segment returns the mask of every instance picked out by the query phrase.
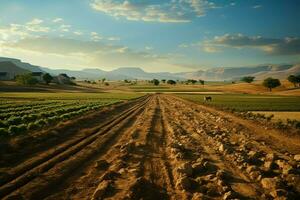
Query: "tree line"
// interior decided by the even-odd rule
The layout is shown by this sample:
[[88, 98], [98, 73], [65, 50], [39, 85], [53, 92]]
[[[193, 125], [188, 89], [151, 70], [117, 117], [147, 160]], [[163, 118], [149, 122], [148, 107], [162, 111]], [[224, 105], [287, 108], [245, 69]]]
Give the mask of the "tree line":
[[[265, 79], [264, 79], [262, 84], [266, 87], [271, 91], [272, 91], [272, 89], [277, 87], [281, 85], [281, 83], [279, 79], [271, 78], [273, 77], [269, 77]], [[298, 75], [292, 75], [288, 76], [287, 80], [293, 84], [294, 84], [294, 87], [300, 87], [300, 74]], [[251, 76], [244, 76], [246, 77], [242, 77], [240, 80], [247, 83], [252, 83], [254, 81], [255, 77]]]

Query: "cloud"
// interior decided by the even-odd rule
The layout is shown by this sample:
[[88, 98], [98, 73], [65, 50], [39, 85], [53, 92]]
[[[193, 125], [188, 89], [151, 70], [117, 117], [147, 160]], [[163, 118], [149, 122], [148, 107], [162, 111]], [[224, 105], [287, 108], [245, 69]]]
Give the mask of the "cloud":
[[256, 5], [252, 6], [253, 9], [257, 9], [262, 8], [262, 5]]
[[214, 3], [207, 0], [169, 0], [164, 3], [152, 0], [146, 1], [122, 0], [92, 0], [90, 4], [93, 9], [107, 14], [116, 18], [123, 17], [128, 20], [139, 21], [154, 22], [175, 23], [179, 23], [190, 22], [193, 18], [198, 17], [204, 16], [207, 10], [217, 8], [217, 7]]
[[63, 56], [81, 58], [86, 60], [85, 66], [86, 65], [102, 66], [111, 67], [128, 66], [144, 64], [150, 64], [154, 62], [159, 62], [167, 59], [167, 57], [157, 55], [152, 53], [141, 51], [135, 51], [126, 46], [118, 45], [114, 45], [108, 44], [101, 42], [89, 41], [61, 38], [37, 37], [39, 38], [27, 38], [17, 41], [13, 43], [5, 43], [1, 46], [3, 46], [10, 49], [26, 51], [41, 53], [45, 56], [50, 55]]
[[112, 41], [119, 41], [120, 39], [120, 37], [108, 37], [107, 40]]
[[149, 51], [155, 49], [151, 46], [145, 46], [145, 50]]
[[43, 21], [43, 20], [36, 18], [31, 21], [26, 23], [28, 25], [38, 25], [42, 23]]
[[36, 18], [35, 18], [30, 21], [26, 23], [22, 24], [11, 24], [4, 26], [0, 26], [0, 43], [4, 41], [10, 41], [10, 40], [14, 41], [20, 39], [31, 36], [34, 37], [35, 35], [47, 33], [51, 31], [51, 27], [50, 29], [49, 24], [47, 25], [45, 25], [44, 20]]
[[234, 35], [226, 34], [222, 36], [217, 36], [210, 40], [204, 41], [202, 45], [204, 51], [209, 52], [215, 52], [210, 50], [213, 49], [217, 51], [225, 47], [238, 48], [256, 48], [261, 50], [269, 54], [274, 55], [300, 55], [300, 38], [279, 38], [281, 39], [275, 38], [267, 38], [259, 36], [254, 36], [252, 37], [239, 34]]
[[49, 32], [50, 28], [46, 26], [44, 26], [42, 25], [44, 21], [42, 19], [34, 18], [34, 19], [28, 22], [24, 25], [24, 28], [28, 30], [28, 31], [35, 32]]
[[76, 35], [81, 36], [79, 35], [83, 35], [84, 34], [80, 31], [74, 31], [73, 33]]
[[52, 20], [52, 22], [57, 23], [63, 22], [63, 19], [61, 18], [56, 18]]

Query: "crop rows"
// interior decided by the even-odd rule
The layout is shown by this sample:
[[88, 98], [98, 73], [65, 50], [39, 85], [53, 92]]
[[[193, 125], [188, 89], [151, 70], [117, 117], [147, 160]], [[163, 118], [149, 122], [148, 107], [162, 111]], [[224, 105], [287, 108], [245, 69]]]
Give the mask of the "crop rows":
[[59, 122], [68, 120], [92, 110], [97, 110], [103, 106], [118, 102], [120, 100], [107, 100], [101, 99], [103, 100], [89, 101], [78, 101], [74, 100], [62, 101], [47, 101], [22, 104], [16, 102], [14, 107], [10, 102], [7, 107], [0, 106], [0, 136], [10, 136], [22, 134], [32, 131], [41, 129], [50, 125], [54, 125]]
[[[300, 98], [298, 97], [275, 96], [261, 95], [250, 95], [230, 94], [214, 95], [206, 94], [208, 95], [184, 94], [179, 94], [178, 96], [198, 103], [202, 103], [211, 105], [219, 108], [232, 110], [239, 111], [300, 111]], [[212, 96], [212, 102], [204, 102], [204, 96]]]

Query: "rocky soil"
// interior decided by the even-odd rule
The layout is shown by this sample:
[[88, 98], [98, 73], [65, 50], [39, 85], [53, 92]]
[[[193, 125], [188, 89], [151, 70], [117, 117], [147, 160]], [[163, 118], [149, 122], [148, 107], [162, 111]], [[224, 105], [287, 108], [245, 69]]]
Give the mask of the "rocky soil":
[[186, 199], [196, 200], [203, 199], [300, 199], [300, 144], [296, 142], [289, 142], [291, 138], [286, 139], [276, 130], [267, 130], [249, 121], [237, 118], [233, 115], [199, 105], [168, 95], [159, 94], [146, 97], [137, 101], [126, 110], [122, 110], [106, 122], [95, 127], [90, 127], [87, 135], [76, 133], [70, 138], [38, 153], [33, 153], [25, 161], [10, 168], [5, 172], [0, 183], [0, 198], [7, 199], [45, 199], [49, 200], [66, 199], [142, 199], [146, 200], [171, 199], [177, 200]]

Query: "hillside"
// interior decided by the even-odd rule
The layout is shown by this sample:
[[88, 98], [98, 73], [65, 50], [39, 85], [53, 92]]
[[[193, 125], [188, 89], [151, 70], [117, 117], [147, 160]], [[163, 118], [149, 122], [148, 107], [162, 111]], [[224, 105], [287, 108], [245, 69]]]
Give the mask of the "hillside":
[[210, 80], [214, 81], [227, 80], [239, 80], [241, 77], [246, 76], [252, 76], [256, 77], [256, 80], [261, 80], [270, 77], [282, 79], [286, 79], [286, 77], [292, 74], [300, 74], [300, 64], [295, 64], [297, 65], [264, 65], [252, 67], [246, 67], [224, 68], [214, 68], [206, 70], [202, 70], [195, 72], [185, 73], [181, 73], [180, 75], [186, 78], [199, 79]]
[[0, 71], [2, 72], [6, 72], [10, 73], [15, 74], [25, 73], [29, 71], [28, 70], [18, 67], [18, 66], [11, 62], [6, 61], [2, 62], [0, 60]]
[[256, 80], [260, 80], [264, 79], [268, 77], [272, 77], [282, 79], [286, 79], [286, 77], [292, 74], [300, 74], [300, 64], [290, 65], [262, 65], [250, 67], [239, 67], [225, 68], [221, 67], [217, 68], [213, 68], [205, 70], [200, 70], [193, 72], [183, 72], [179, 73], [161, 72], [153, 73], [147, 72], [140, 68], [136, 67], [123, 67], [110, 71], [106, 71], [96, 68], [91, 68], [80, 70], [51, 69], [45, 67], [41, 67], [22, 62], [22, 61], [17, 59], [0, 57], [0, 62], [7, 61], [14, 63], [17, 66], [23, 69], [34, 72], [47, 72], [53, 75], [56, 75], [64, 73], [77, 78], [77, 80], [86, 80], [84, 79], [95, 80], [105, 78], [108, 80], [120, 80], [129, 79], [150, 80], [155, 78], [158, 79], [169, 79], [178, 80], [195, 79], [197, 80], [202, 79], [208, 81], [238, 80], [244, 76], [255, 76]]
[[28, 63], [22, 62], [21, 60], [12, 58], [0, 57], [0, 62], [6, 62], [4, 61], [14, 63], [15, 65], [28, 71], [35, 72], [43, 72], [39, 66], [32, 65]]

